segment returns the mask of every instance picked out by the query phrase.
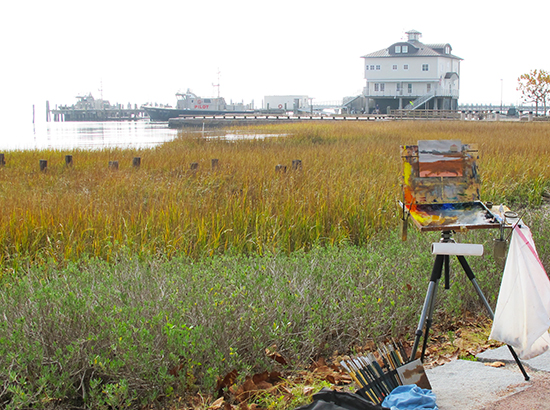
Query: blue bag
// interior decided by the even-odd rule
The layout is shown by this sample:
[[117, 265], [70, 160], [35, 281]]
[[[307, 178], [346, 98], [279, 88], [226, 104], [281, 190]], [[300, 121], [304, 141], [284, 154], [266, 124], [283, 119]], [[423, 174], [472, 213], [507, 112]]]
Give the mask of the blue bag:
[[399, 386], [392, 391], [382, 402], [382, 406], [391, 408], [391, 410], [415, 410], [419, 409], [426, 410], [438, 410], [436, 403], [436, 399], [435, 395], [431, 390], [423, 389], [414, 384], [410, 385]]

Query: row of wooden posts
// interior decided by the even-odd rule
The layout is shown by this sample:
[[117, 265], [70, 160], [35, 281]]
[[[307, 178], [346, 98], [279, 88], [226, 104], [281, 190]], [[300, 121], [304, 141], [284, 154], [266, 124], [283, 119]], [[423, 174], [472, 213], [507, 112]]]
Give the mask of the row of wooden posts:
[[[292, 160], [292, 170], [302, 170], [302, 160]], [[72, 167], [74, 163], [72, 155], [65, 155], [65, 165], [68, 167]], [[45, 172], [47, 169], [47, 160], [41, 159], [39, 161], [39, 165], [40, 171]], [[141, 157], [134, 157], [132, 161], [132, 166], [135, 168], [139, 168], [141, 164]], [[108, 165], [109, 169], [118, 170], [119, 166], [119, 162], [115, 160], [116, 161], [109, 161]], [[277, 164], [275, 167], [275, 171], [285, 173], [287, 170], [287, 165]], [[219, 164], [219, 159], [211, 159], [211, 168], [216, 169]], [[190, 170], [197, 170], [199, 166], [199, 162], [194, 162], [190, 164]], [[2, 153], [0, 153], [0, 166], [5, 166], [5, 155]]]

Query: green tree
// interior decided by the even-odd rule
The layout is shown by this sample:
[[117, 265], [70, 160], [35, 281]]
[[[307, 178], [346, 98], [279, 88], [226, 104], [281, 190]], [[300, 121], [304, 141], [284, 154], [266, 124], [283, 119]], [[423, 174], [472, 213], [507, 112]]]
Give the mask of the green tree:
[[522, 74], [518, 79], [518, 85], [517, 90], [522, 93], [522, 97], [525, 102], [534, 102], [536, 106], [536, 113], [538, 113], [539, 104], [543, 104], [545, 116], [546, 112], [547, 102], [550, 96], [550, 73], [544, 70], [540, 70], [534, 69], [530, 73]]

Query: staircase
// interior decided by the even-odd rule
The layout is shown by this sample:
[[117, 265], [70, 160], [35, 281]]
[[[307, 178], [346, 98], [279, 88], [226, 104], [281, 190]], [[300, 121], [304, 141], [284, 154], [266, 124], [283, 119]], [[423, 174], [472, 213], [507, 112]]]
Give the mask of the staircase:
[[405, 107], [405, 110], [414, 110], [418, 108], [433, 98], [434, 98], [435, 94], [433, 93], [428, 93], [426, 94], [421, 96], [416, 99], [410, 103]]

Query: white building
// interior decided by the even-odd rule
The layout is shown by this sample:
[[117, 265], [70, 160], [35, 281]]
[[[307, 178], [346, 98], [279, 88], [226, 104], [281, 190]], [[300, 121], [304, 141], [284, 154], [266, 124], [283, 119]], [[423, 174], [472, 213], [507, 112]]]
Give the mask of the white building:
[[310, 110], [309, 98], [307, 95], [273, 95], [269, 96], [264, 96], [264, 108], [270, 110], [285, 110], [283, 111]]
[[395, 43], [389, 47], [363, 56], [365, 63], [365, 72], [366, 86], [363, 93], [369, 100], [370, 112], [377, 109], [385, 113], [388, 107], [392, 109], [415, 109], [419, 108], [434, 109], [457, 109], [458, 105], [460, 78], [460, 62], [462, 58], [453, 55], [451, 46], [447, 43], [431, 44], [424, 44], [419, 41], [421, 33], [415, 30], [407, 32], [408, 40]]

